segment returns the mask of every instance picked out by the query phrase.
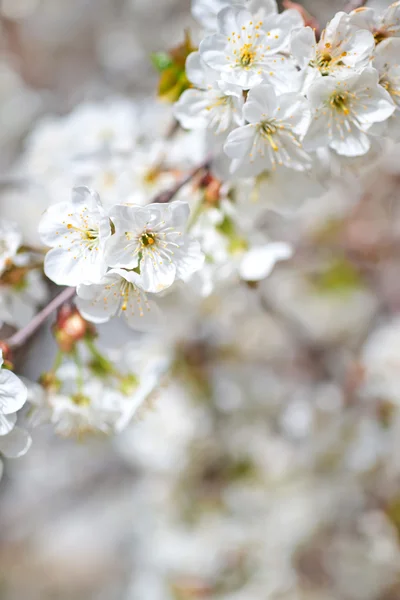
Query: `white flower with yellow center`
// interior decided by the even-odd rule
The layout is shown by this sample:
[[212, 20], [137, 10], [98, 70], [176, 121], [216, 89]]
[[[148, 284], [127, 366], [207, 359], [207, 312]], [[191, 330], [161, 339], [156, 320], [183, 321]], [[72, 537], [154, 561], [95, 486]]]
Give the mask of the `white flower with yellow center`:
[[103, 323], [108, 321], [111, 317], [123, 315], [131, 328], [138, 330], [147, 330], [158, 327], [160, 320], [160, 312], [154, 301], [148, 299], [141, 287], [141, 278], [139, 274], [133, 271], [127, 271], [123, 269], [111, 269], [98, 284], [82, 284], [78, 286], [76, 304], [83, 317], [88, 320], [95, 323]]
[[373, 8], [367, 7], [361, 7], [355, 10], [350, 13], [350, 19], [352, 24], [359, 28], [368, 30], [373, 34], [376, 44], [380, 44], [382, 41], [392, 37], [400, 37], [400, 0], [392, 4], [381, 14], [376, 12]]
[[317, 77], [331, 75], [340, 75], [349, 70], [360, 70], [367, 66], [373, 54], [375, 45], [372, 34], [364, 30], [358, 30], [350, 24], [349, 15], [340, 11], [328, 24], [326, 28], [322, 33], [320, 40], [316, 41], [315, 31], [310, 26], [294, 30], [291, 37], [291, 52], [298, 65], [302, 70], [305, 81], [305, 89]]
[[243, 92], [240, 86], [220, 80], [218, 72], [206, 66], [198, 52], [192, 52], [186, 62], [186, 73], [188, 78], [198, 89], [190, 88], [183, 93], [174, 107], [174, 115], [184, 129], [210, 129], [219, 134], [224, 132], [234, 124], [239, 125], [242, 121]]
[[76, 286], [81, 283], [99, 281], [106, 271], [107, 266], [104, 260], [104, 244], [111, 233], [110, 222], [104, 211], [98, 195], [87, 187], [78, 187], [73, 190], [72, 201], [52, 205], [45, 213], [39, 225], [39, 231], [43, 243], [53, 248], [46, 255], [44, 266], [45, 275], [59, 285]]
[[396, 106], [396, 109], [392, 116], [387, 122], [387, 133], [393, 138], [399, 139], [400, 135], [400, 38], [391, 38], [384, 41], [377, 46], [373, 63], [379, 74], [379, 84], [386, 89]]
[[340, 79], [328, 76], [316, 81], [311, 87], [308, 95], [313, 113], [311, 124], [304, 141], [305, 147], [311, 150], [328, 146], [341, 155], [351, 157], [366, 154], [370, 148], [371, 144], [369, 136], [372, 124], [383, 122], [393, 114], [395, 107], [389, 94], [378, 82], [378, 72], [374, 69], [366, 69], [360, 74], [352, 74]]
[[[278, 8], [276, 0], [193, 0], [192, 5], [192, 12], [194, 17], [202, 24], [204, 28], [211, 32], [217, 31], [218, 27], [217, 15], [224, 8], [234, 5], [239, 5], [244, 7], [254, 14], [257, 19], [263, 19], [268, 15], [274, 15], [278, 14]], [[293, 26], [298, 27], [303, 26], [303, 20], [299, 11], [292, 9], [283, 11], [284, 18], [290, 21]]]
[[292, 26], [282, 15], [267, 15], [264, 20], [258, 20], [247, 10], [239, 5], [222, 9], [218, 15], [218, 33], [206, 37], [201, 43], [199, 49], [201, 57], [208, 66], [219, 72], [222, 79], [236, 84], [244, 90], [248, 90], [267, 79], [272, 82], [284, 80], [287, 72], [289, 78], [292, 73], [292, 68], [286, 68], [286, 64], [291, 65], [291, 60], [277, 54], [287, 46]]
[[185, 230], [190, 212], [188, 204], [183, 202], [176, 201], [169, 204], [152, 204], [145, 207], [117, 205], [109, 212], [115, 228], [115, 232], [107, 242], [106, 257], [107, 263], [113, 267], [129, 269], [139, 269], [141, 278], [141, 285], [144, 291], [157, 293], [171, 286], [175, 279], [185, 279], [203, 266], [204, 256], [197, 241], [185, 234]]
[[310, 111], [307, 100], [301, 95], [294, 93], [283, 94], [277, 98], [273, 86], [265, 84], [252, 89], [249, 93], [248, 98], [243, 110], [245, 119], [249, 123], [231, 132], [227, 139], [224, 149], [226, 153], [232, 160], [231, 171], [244, 176], [250, 176], [275, 169], [279, 166], [285, 166], [300, 171], [307, 169], [310, 162], [309, 156], [302, 148], [301, 140], [308, 127]]

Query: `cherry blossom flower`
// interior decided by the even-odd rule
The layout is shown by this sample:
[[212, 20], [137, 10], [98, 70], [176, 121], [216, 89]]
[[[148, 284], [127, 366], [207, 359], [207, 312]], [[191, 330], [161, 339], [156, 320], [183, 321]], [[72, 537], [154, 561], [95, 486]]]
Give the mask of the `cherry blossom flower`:
[[218, 72], [206, 66], [197, 51], [189, 55], [186, 64], [186, 75], [199, 89], [189, 89], [184, 92], [174, 107], [174, 115], [183, 127], [188, 129], [207, 128], [214, 130], [218, 134], [223, 133], [233, 125], [240, 125], [242, 121], [243, 94], [241, 87], [235, 84], [223, 81], [218, 79]]
[[[224, 8], [234, 5], [240, 5], [246, 8], [253, 13], [257, 20], [263, 19], [269, 15], [278, 15], [278, 8], [276, 0], [194, 0], [192, 4], [192, 11], [193, 15], [208, 31], [213, 32], [217, 31], [218, 26], [217, 19], [218, 13]], [[282, 13], [285, 19], [290, 19], [292, 25], [298, 27], [303, 25], [303, 20], [299, 12], [290, 8]]]
[[400, 132], [400, 42], [400, 38], [391, 38], [384, 41], [377, 46], [374, 58], [373, 65], [379, 72], [379, 82], [381, 86], [385, 88], [390, 95], [393, 101], [396, 106], [396, 110], [387, 122], [387, 133], [392, 137], [399, 138]]
[[251, 88], [267, 79], [272, 82], [276, 79], [284, 79], [286, 74], [286, 63], [288, 63], [287, 78], [293, 73], [289, 60], [278, 53], [287, 46], [292, 26], [280, 15], [269, 15], [263, 20], [259, 20], [247, 10], [239, 6], [224, 8], [218, 15], [218, 33], [206, 37], [201, 43], [199, 49], [201, 57], [207, 65], [220, 73], [222, 79], [232, 82], [246, 90]]
[[400, 2], [398, 1], [392, 4], [381, 14], [377, 13], [372, 7], [361, 7], [355, 10], [350, 13], [350, 19], [352, 24], [361, 29], [366, 29], [372, 33], [376, 44], [378, 44], [384, 40], [393, 37], [400, 37]]
[[371, 145], [368, 133], [373, 124], [383, 122], [393, 114], [395, 107], [388, 92], [378, 83], [378, 72], [373, 69], [365, 69], [361, 74], [353, 73], [341, 79], [329, 76], [320, 79], [311, 86], [308, 95], [313, 112], [313, 119], [304, 141], [306, 147], [311, 150], [328, 145], [340, 155], [351, 157], [365, 154], [369, 149]]
[[98, 284], [80, 284], [77, 289], [77, 296], [76, 305], [84, 318], [95, 323], [103, 323], [108, 321], [111, 317], [124, 315], [129, 326], [138, 330], [148, 330], [157, 328], [160, 323], [160, 311], [155, 301], [148, 298], [141, 286], [141, 277], [137, 272], [120, 269], [111, 269]]
[[176, 201], [169, 204], [160, 204], [154, 203], [145, 207], [117, 205], [109, 212], [115, 228], [115, 232], [108, 241], [106, 251], [106, 260], [110, 266], [129, 269], [140, 268], [141, 286], [144, 291], [156, 293], [168, 288], [177, 279], [185, 279], [200, 268], [205, 260], [197, 241], [188, 236], [184, 232], [190, 212], [188, 204]]
[[302, 148], [301, 139], [307, 129], [309, 121], [309, 109], [307, 100], [302, 96], [294, 93], [282, 94], [278, 98], [272, 85], [264, 84], [251, 90], [243, 110], [245, 119], [249, 124], [236, 129], [229, 135], [224, 148], [227, 155], [233, 159], [232, 166], [232, 173], [240, 169], [240, 173], [245, 176], [256, 175], [264, 171], [272, 170], [282, 165], [301, 171], [306, 169], [309, 163], [309, 157]]
[[67, 285], [74, 286], [84, 282], [94, 282], [100, 280], [107, 270], [107, 266], [104, 260], [104, 245], [111, 232], [110, 224], [97, 194], [88, 188], [84, 187], [78, 187], [73, 189], [72, 201], [53, 205], [46, 211], [39, 225], [39, 231], [43, 243], [53, 248], [46, 255], [44, 267], [45, 275], [59, 285]]
[[374, 50], [374, 38], [368, 31], [358, 30], [351, 25], [348, 14], [339, 12], [334, 17], [323, 32], [319, 41], [317, 43], [314, 30], [309, 27], [300, 28], [293, 31], [291, 38], [291, 52], [298, 65], [302, 69], [306, 88], [315, 78], [328, 75], [339, 75], [348, 70], [360, 70], [368, 65]]

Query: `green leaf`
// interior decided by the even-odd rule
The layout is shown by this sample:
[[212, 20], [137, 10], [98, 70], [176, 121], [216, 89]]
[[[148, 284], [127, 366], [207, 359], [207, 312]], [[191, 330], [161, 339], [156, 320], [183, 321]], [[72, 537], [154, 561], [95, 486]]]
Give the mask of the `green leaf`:
[[169, 54], [165, 52], [155, 52], [150, 55], [151, 60], [153, 65], [157, 71], [161, 73], [173, 65], [173, 61]]

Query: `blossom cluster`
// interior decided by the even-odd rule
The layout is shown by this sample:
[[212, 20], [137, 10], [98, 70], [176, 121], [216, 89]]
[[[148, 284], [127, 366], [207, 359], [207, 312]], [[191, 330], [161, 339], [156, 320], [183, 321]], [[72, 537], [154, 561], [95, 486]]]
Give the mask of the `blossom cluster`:
[[379, 16], [371, 8], [360, 8], [349, 14], [340, 12], [330, 21], [318, 39], [314, 30], [303, 23], [300, 13], [292, 8], [278, 15], [276, 3], [251, 0], [243, 3], [217, 2], [196, 2], [195, 11], [206, 27], [206, 33], [197, 51], [189, 55], [186, 66], [188, 78], [194, 86], [183, 93], [175, 107], [175, 116], [184, 128], [207, 129], [216, 135], [213, 144], [230, 159], [229, 172], [239, 177], [257, 175], [283, 167], [303, 172], [318, 167], [319, 153], [327, 147], [343, 158], [366, 155], [375, 138], [383, 135], [398, 139], [400, 81], [399, 77], [400, 29], [400, 5], [397, 1]]

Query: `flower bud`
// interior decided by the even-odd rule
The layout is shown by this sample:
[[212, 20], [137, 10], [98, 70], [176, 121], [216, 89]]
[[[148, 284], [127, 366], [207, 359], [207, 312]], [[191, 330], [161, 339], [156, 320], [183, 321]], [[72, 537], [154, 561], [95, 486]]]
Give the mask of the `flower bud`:
[[12, 352], [10, 347], [4, 340], [0, 340], [0, 349], [2, 353], [5, 368], [12, 369], [13, 367], [13, 359]]
[[63, 305], [60, 309], [57, 315], [57, 320], [53, 327], [53, 333], [57, 343], [61, 351], [68, 353], [72, 352], [77, 342], [88, 336], [91, 337], [95, 335], [95, 330], [93, 326], [83, 319], [79, 312], [76, 308], [69, 305]]

